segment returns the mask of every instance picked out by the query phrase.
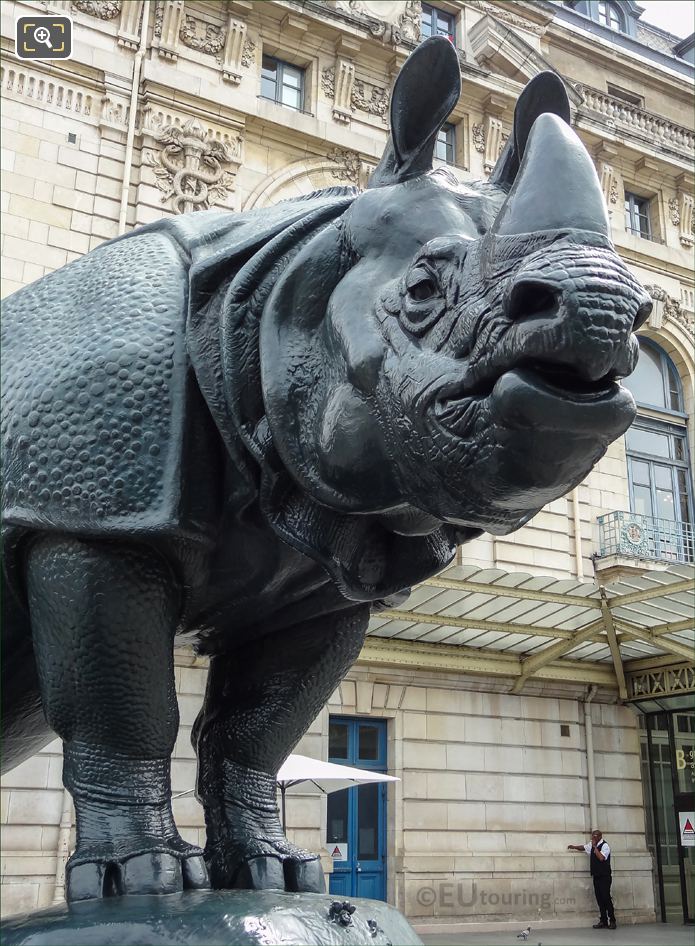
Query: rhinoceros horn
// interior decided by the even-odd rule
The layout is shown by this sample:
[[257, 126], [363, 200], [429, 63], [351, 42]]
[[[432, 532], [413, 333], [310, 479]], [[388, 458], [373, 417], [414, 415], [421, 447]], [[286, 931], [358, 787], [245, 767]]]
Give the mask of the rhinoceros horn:
[[460, 69], [457, 54], [451, 42], [443, 36], [426, 39], [408, 58], [397, 77], [391, 98], [390, 113], [391, 134], [380, 163], [371, 176], [368, 187], [384, 186], [398, 183], [421, 175], [432, 169], [435, 144], [439, 130], [457, 102], [461, 91]]
[[499, 236], [542, 231], [574, 229], [595, 232], [610, 240], [610, 230], [605, 202], [595, 168], [584, 146], [573, 130], [555, 114], [545, 113], [536, 118], [529, 133], [520, 168], [510, 192], [490, 233]]

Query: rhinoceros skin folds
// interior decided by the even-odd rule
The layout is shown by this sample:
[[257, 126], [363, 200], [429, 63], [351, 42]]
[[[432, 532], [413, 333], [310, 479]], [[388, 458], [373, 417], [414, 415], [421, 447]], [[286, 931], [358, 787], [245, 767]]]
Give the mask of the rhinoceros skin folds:
[[[489, 180], [464, 184], [432, 164], [436, 136], [461, 94], [457, 53], [445, 38], [422, 42], [403, 66], [392, 94], [390, 140], [365, 192], [337, 187], [246, 214], [195, 213], [137, 228], [6, 299], [3, 315], [4, 608], [3, 760], [12, 767], [58, 735], [64, 744], [64, 782], [75, 800], [78, 840], [66, 871], [69, 901], [231, 887], [320, 894], [324, 883], [318, 857], [288, 842], [278, 821], [274, 775], [358, 656], [371, 610], [449, 564], [458, 545], [482, 533], [508, 534], [580, 482], [634, 417], [634, 402], [619, 381], [633, 371], [639, 354], [634, 332], [649, 316], [650, 300], [612, 248], [603, 196], [590, 158], [570, 126], [565, 88], [555, 73], [536, 76], [518, 98], [513, 132]], [[172, 814], [169, 761], [178, 727], [172, 648], [184, 639], [211, 657], [207, 693], [192, 735], [198, 762], [197, 795], [205, 809], [207, 841], [204, 850], [181, 840]]]

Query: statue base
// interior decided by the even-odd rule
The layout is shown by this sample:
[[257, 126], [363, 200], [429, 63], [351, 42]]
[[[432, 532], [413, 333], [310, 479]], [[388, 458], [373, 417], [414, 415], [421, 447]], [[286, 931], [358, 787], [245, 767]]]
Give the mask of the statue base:
[[33, 913], [6, 918], [2, 925], [2, 946], [161, 946], [198, 946], [230, 946], [268, 946], [274, 944], [305, 946], [352, 946], [358, 944], [416, 946], [422, 942], [401, 914], [385, 902], [356, 898], [349, 901], [351, 913], [330, 908], [339, 899], [328, 894], [286, 893], [279, 891], [213, 890], [209, 891], [191, 891], [163, 896], [130, 896], [65, 904]]

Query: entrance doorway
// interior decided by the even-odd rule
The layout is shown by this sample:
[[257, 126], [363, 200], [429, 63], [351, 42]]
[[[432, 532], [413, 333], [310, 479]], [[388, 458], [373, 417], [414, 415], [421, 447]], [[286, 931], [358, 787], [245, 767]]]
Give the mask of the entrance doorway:
[[[386, 783], [374, 783], [330, 793], [327, 800], [327, 848], [334, 853], [333, 870], [330, 881], [330, 893], [339, 896], [386, 900]], [[386, 751], [386, 720], [368, 720], [343, 717], [331, 717], [329, 724], [329, 761], [385, 773], [387, 768]]]
[[657, 870], [657, 888], [661, 918], [664, 922], [693, 923], [695, 919], [694, 887], [695, 883], [695, 832], [687, 829], [695, 826], [695, 712], [690, 709], [672, 712], [651, 713], [644, 717], [642, 747], [642, 766], [648, 804], [647, 831], [649, 847], [654, 856]]

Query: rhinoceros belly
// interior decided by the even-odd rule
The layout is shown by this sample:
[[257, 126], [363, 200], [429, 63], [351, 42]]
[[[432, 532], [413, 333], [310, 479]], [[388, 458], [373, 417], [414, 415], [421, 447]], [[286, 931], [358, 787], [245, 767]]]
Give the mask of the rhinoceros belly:
[[2, 447], [6, 488], [3, 509], [5, 526], [86, 534], [150, 535], [197, 531], [204, 516], [190, 515], [182, 498], [182, 475], [199, 397], [184, 349], [188, 286], [187, 265], [175, 243], [162, 233], [143, 231], [132, 237], [114, 241], [14, 294], [5, 302], [3, 314]]

